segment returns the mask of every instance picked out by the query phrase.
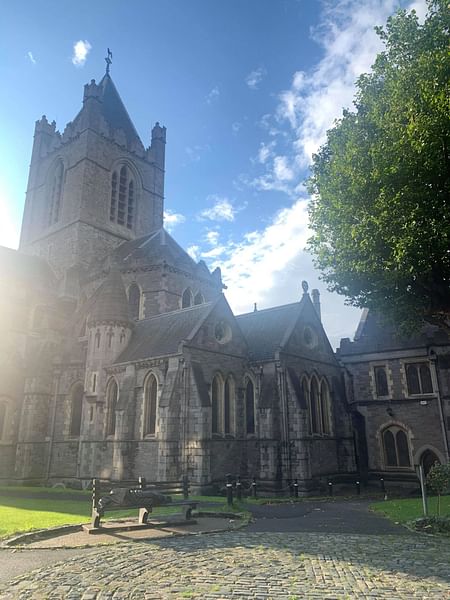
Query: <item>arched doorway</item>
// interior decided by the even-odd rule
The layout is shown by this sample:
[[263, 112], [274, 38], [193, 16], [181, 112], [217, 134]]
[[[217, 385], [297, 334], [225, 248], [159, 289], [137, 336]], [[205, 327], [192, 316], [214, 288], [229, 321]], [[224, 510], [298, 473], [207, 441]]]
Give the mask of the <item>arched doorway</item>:
[[422, 455], [420, 461], [423, 468], [424, 476], [426, 477], [431, 468], [436, 462], [440, 464], [440, 460], [432, 450], [426, 449]]

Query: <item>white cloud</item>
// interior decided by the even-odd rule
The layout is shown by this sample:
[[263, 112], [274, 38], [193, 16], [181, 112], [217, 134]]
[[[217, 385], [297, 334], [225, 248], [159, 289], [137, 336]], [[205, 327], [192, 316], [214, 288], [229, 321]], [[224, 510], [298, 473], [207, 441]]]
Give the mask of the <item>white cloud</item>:
[[200, 252], [200, 247], [197, 245], [192, 245], [187, 248], [187, 252], [195, 262], [199, 260]]
[[257, 89], [260, 83], [265, 76], [266, 75], [266, 71], [262, 66], [250, 72], [246, 77], [245, 81], [248, 87], [253, 90]]
[[185, 216], [179, 213], [176, 213], [170, 210], [164, 210], [164, 224], [168, 232], [171, 233], [177, 225], [178, 225], [186, 221]]
[[[369, 71], [377, 54], [382, 48], [382, 44], [374, 29], [374, 25], [383, 25], [398, 6], [398, 2], [394, 0], [347, 0], [345, 1], [325, 4], [321, 23], [314, 33], [314, 38], [323, 48], [323, 57], [313, 70], [307, 73], [299, 71], [294, 73], [290, 88], [280, 93], [277, 114], [278, 121], [287, 121], [294, 134], [293, 148], [299, 168], [305, 168], [311, 161], [312, 155], [326, 140], [326, 131], [333, 126], [334, 120], [342, 115], [342, 108], [352, 108], [355, 91], [355, 82], [359, 75]], [[415, 7], [419, 15], [423, 14], [424, 0], [417, 0], [408, 7]]]
[[259, 149], [258, 154], [258, 162], [262, 164], [265, 164], [269, 158], [273, 155], [273, 149], [275, 145], [275, 142], [271, 141], [273, 142], [267, 143], [268, 144], [262, 142]]
[[35, 65], [37, 61], [36, 60], [33, 55], [31, 51], [28, 51], [27, 56], [32, 64]]
[[218, 86], [214, 86], [207, 95], [205, 99], [207, 104], [211, 104], [220, 94], [220, 91]]
[[242, 123], [238, 122], [233, 122], [231, 127], [232, 131], [232, 133], [236, 135], [240, 130], [242, 126]]
[[88, 55], [92, 47], [90, 43], [86, 40], [79, 40], [74, 43], [73, 49], [72, 62], [75, 66], [80, 67], [84, 66]]
[[274, 166], [273, 170], [276, 178], [281, 181], [291, 181], [294, 177], [294, 171], [288, 165], [288, 158], [285, 156], [276, 156], [274, 159]]
[[208, 243], [213, 246], [217, 246], [220, 234], [220, 232], [216, 230], [210, 230], [206, 232], [205, 238]]
[[228, 199], [228, 198], [215, 195], [209, 195], [206, 201], [215, 202], [211, 208], [205, 209], [200, 213], [199, 217], [201, 220], [206, 219], [214, 221], [227, 221], [231, 222], [234, 221], [236, 210]]

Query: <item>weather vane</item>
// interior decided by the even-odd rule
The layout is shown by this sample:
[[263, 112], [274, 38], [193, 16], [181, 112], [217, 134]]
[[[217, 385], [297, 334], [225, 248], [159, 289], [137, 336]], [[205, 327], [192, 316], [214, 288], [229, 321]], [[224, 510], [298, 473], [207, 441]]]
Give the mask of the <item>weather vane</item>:
[[106, 64], [106, 74], [109, 75], [110, 70], [110, 66], [112, 63], [112, 58], [113, 56], [111, 51], [108, 47], [107, 50], [107, 57], [105, 58]]

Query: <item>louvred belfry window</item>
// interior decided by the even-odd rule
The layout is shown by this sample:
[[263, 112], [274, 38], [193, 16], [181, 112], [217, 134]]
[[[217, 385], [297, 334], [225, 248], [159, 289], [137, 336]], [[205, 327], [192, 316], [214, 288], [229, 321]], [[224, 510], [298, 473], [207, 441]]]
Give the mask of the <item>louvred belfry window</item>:
[[113, 172], [111, 180], [110, 215], [110, 221], [126, 227], [129, 229], [133, 228], [135, 217], [136, 193], [136, 187], [131, 170], [125, 165], [123, 165]]
[[64, 174], [64, 167], [63, 163], [60, 159], [55, 167], [51, 179], [50, 202], [50, 206], [48, 216], [48, 225], [52, 225], [58, 222], [60, 217], [61, 202]]

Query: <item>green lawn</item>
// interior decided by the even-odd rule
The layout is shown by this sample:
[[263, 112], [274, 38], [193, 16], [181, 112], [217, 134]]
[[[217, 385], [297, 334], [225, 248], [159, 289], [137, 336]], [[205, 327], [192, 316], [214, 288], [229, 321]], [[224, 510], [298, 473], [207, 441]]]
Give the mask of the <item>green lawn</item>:
[[[379, 502], [372, 504], [371, 508], [376, 511], [383, 513], [395, 522], [407, 522], [423, 516], [422, 499], [418, 498], [398, 499]], [[441, 516], [450, 515], [450, 495], [441, 496]], [[428, 512], [429, 516], [435, 516], [437, 513], [437, 497], [428, 497]]]
[[[12, 487], [0, 486], [0, 538], [35, 529], [41, 529], [69, 524], [76, 524], [89, 522], [91, 514], [90, 492], [55, 488], [21, 487]], [[192, 500], [211, 502], [218, 504], [204, 509], [219, 512], [240, 512], [243, 508], [236, 504], [232, 507], [227, 507], [225, 498], [216, 496], [209, 497], [203, 496], [192, 496]], [[137, 517], [138, 509], [133, 509], [126, 511], [112, 511], [106, 513], [106, 518], [115, 519], [130, 516]], [[157, 515], [174, 513], [179, 512], [180, 508], [166, 506], [155, 509], [152, 514]], [[69, 494], [75, 499], [64, 499], [63, 494]]]

